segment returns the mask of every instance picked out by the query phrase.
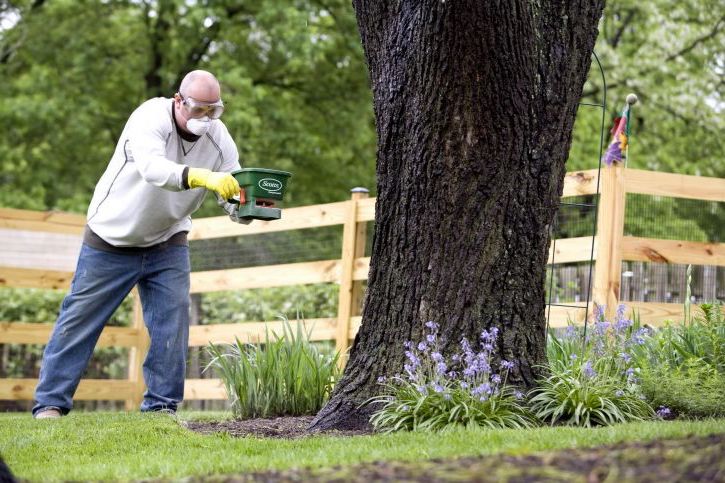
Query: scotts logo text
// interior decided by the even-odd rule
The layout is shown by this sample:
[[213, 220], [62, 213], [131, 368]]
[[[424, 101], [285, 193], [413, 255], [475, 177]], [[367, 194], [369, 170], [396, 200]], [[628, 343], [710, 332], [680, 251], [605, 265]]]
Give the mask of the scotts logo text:
[[264, 178], [258, 181], [258, 186], [261, 188], [269, 192], [273, 192], [278, 193], [282, 190], [282, 184], [280, 181], [270, 178]]

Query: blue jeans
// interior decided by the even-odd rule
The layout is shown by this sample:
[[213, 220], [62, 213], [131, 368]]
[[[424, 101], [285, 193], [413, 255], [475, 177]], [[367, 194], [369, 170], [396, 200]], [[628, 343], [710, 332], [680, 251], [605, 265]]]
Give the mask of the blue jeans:
[[71, 410], [73, 396], [105, 324], [134, 286], [138, 285], [145, 323], [151, 339], [150, 347], [143, 366], [143, 374], [147, 389], [141, 407], [142, 412], [164, 409], [176, 410], [183, 397], [188, 346], [190, 271], [189, 251], [187, 246], [166, 246], [139, 253], [115, 253], [99, 250], [83, 243], [69, 293], [63, 300], [57, 321], [44, 351], [39, 380], [35, 395], [36, 404], [33, 409], [33, 414], [46, 407], [56, 407], [65, 415]]

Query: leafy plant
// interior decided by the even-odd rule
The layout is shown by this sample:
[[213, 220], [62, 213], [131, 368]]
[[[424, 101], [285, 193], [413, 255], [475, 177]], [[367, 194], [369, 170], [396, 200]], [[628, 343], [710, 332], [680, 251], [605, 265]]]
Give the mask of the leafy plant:
[[625, 309], [623, 305], [618, 308], [615, 322], [605, 321], [603, 310], [599, 309], [596, 322], [585, 338], [582, 329], [570, 325], [560, 338], [553, 329], [548, 336], [547, 352], [549, 376], [539, 382], [539, 386], [530, 393], [530, 406], [537, 417], [552, 424], [560, 423], [578, 426], [610, 425], [615, 423], [648, 418], [654, 416], [654, 410], [644, 398], [638, 385], [640, 372], [635, 355], [639, 347], [645, 344], [649, 331], [636, 320], [625, 318]]
[[423, 431], [436, 431], [459, 426], [475, 426], [495, 428], [522, 428], [534, 426], [537, 422], [523, 402], [523, 394], [506, 384], [508, 373], [515, 363], [503, 360], [499, 362], [500, 373], [494, 372], [492, 365], [492, 351], [498, 335], [498, 328], [481, 331], [482, 350], [476, 354], [465, 337], [460, 343], [462, 351], [447, 358], [439, 351], [438, 324], [429, 321], [426, 325], [428, 332], [424, 340], [416, 345], [409, 341], [405, 344], [408, 362], [404, 366], [404, 375], [396, 375], [389, 379], [383, 378], [379, 380], [383, 388], [383, 394], [370, 399], [367, 403], [381, 405], [371, 418], [371, 422], [376, 429], [383, 432], [392, 432], [400, 430]]
[[725, 416], [725, 374], [714, 370], [711, 366], [702, 363], [692, 359], [675, 370], [662, 366], [650, 371], [644, 371], [641, 383], [642, 391], [654, 407], [664, 407], [670, 410], [676, 415], [696, 418]]
[[205, 370], [213, 369], [217, 371], [224, 383], [234, 416], [238, 418], [269, 417], [275, 416], [313, 414], [320, 409], [329, 396], [334, 383], [340, 375], [338, 364], [339, 352], [331, 355], [322, 353], [310, 340], [310, 332], [305, 332], [299, 322], [295, 333], [286, 318], [283, 318], [283, 335], [274, 334], [274, 340], [270, 339], [269, 329], [267, 329], [264, 344], [243, 343], [237, 338], [235, 344], [209, 344], [207, 351], [212, 357]]
[[718, 416], [725, 415], [725, 320], [722, 303], [704, 304], [700, 306], [701, 313], [692, 317], [691, 321], [676, 325], [668, 324], [649, 339], [642, 353], [637, 355], [642, 369], [642, 390], [654, 405], [662, 405], [683, 416], [697, 417]]
[[589, 427], [599, 425], [608, 425], [630, 421], [647, 419], [653, 415], [652, 407], [642, 398], [638, 389], [632, 385], [622, 386], [620, 379], [605, 372], [597, 373], [589, 362], [584, 364], [573, 364], [569, 367], [551, 366], [551, 375], [539, 383], [538, 388], [533, 391], [530, 400], [531, 409], [537, 417], [552, 424], [561, 423], [568, 425]]

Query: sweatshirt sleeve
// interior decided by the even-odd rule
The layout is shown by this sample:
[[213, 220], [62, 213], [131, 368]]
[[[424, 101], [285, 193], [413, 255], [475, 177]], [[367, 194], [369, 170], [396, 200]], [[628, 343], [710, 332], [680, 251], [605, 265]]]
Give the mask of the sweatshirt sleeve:
[[219, 171], [226, 172], [232, 172], [241, 169], [238, 150], [234, 141], [225, 126], [222, 123], [222, 132], [220, 140], [220, 145], [222, 153], [222, 164]]
[[172, 129], [171, 122], [167, 113], [160, 103], [153, 104], [149, 101], [143, 104], [131, 115], [125, 130], [124, 151], [128, 160], [134, 163], [139, 174], [145, 181], [155, 186], [172, 191], [180, 191], [184, 189], [183, 182], [183, 173], [186, 166], [166, 158], [166, 143]]

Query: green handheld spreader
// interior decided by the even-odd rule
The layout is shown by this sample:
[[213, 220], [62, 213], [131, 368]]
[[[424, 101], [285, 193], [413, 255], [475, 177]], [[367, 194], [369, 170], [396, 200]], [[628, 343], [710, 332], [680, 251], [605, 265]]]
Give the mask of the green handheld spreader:
[[[238, 207], [238, 217], [245, 219], [274, 220], [281, 218], [282, 199], [287, 182], [292, 173], [277, 170], [257, 168], [244, 168], [231, 173], [238, 182], [245, 194], [245, 202]], [[229, 200], [235, 203], [239, 203], [239, 199]]]

